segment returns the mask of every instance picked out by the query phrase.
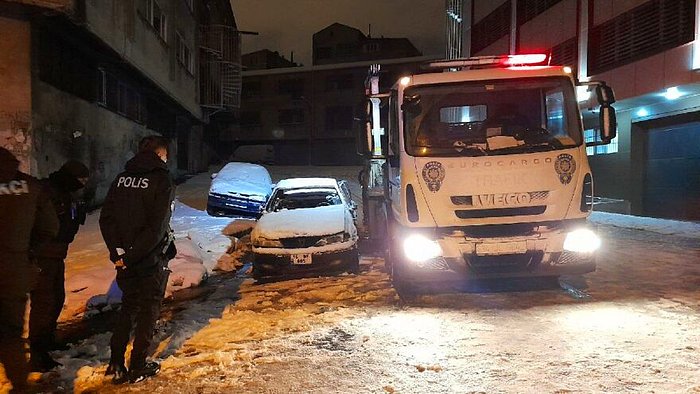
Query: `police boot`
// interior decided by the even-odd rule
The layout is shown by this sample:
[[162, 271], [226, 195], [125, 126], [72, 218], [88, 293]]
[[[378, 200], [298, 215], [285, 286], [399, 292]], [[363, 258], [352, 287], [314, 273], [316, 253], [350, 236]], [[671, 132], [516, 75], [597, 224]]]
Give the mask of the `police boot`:
[[112, 383], [116, 384], [120, 384], [125, 383], [128, 379], [128, 372], [126, 368], [123, 364], [110, 363], [107, 368], [105, 372], [105, 376], [112, 376]]
[[160, 370], [160, 363], [153, 361], [151, 361], [146, 363], [143, 367], [136, 370], [131, 370], [129, 373], [129, 383], [137, 383], [142, 381], [149, 377], [156, 375]]
[[62, 364], [56, 361], [46, 352], [32, 352], [30, 358], [30, 368], [32, 372], [47, 372], [57, 367], [62, 366]]

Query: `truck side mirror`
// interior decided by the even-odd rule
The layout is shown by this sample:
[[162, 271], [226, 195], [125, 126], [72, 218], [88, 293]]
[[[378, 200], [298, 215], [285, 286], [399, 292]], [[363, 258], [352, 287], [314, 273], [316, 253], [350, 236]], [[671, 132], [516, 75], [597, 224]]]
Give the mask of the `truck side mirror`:
[[598, 102], [601, 106], [610, 105], [616, 102], [615, 98], [614, 93], [612, 88], [603, 82], [602, 82], [596, 86], [596, 94]]
[[356, 115], [354, 119], [356, 134], [356, 150], [358, 155], [363, 156], [368, 156], [370, 153], [372, 148], [371, 133], [371, 102], [368, 100], [361, 105], [357, 107]]
[[616, 111], [612, 106], [608, 105], [601, 105], [600, 110], [599, 119], [600, 123], [601, 139], [604, 144], [609, 144], [616, 136], [617, 127], [616, 116]]

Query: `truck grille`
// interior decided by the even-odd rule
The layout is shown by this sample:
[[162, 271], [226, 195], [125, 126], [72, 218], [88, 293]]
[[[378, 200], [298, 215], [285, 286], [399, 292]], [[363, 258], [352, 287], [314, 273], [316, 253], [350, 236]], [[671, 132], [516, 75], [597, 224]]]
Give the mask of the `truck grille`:
[[[473, 201], [473, 196], [451, 196], [451, 202], [455, 205], [474, 206]], [[531, 202], [546, 201], [549, 195], [549, 191], [538, 191], [534, 192], [528, 192]]]
[[477, 209], [475, 210], [456, 210], [455, 213], [458, 218], [463, 219], [485, 218], [496, 217], [521, 216], [530, 216], [543, 214], [546, 210], [546, 205], [541, 206], [510, 208]]
[[540, 251], [523, 254], [518, 254], [495, 256], [479, 256], [468, 254], [463, 256], [468, 263], [471, 270], [477, 273], [509, 273], [526, 271], [539, 265], [543, 257], [543, 252]]

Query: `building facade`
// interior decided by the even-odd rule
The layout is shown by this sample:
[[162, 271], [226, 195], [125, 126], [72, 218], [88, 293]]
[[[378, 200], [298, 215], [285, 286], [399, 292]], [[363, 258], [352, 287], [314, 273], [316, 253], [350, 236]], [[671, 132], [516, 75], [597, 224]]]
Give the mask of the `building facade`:
[[209, 76], [209, 70], [200, 70], [201, 14], [207, 12], [207, 1], [163, 0], [92, 1], [80, 0], [48, 1], [0, 1], [0, 70], [0, 84], [10, 87], [0, 91], [0, 144], [10, 149], [20, 158], [22, 169], [38, 177], [45, 177], [69, 159], [80, 160], [90, 167], [93, 174], [90, 190], [94, 193], [93, 204], [98, 204], [103, 198], [112, 180], [135, 151], [139, 140], [145, 135], [160, 134], [172, 139], [171, 170], [189, 172], [207, 168], [206, 148], [189, 142], [203, 140], [192, 136], [203, 136], [209, 120], [200, 95], [200, 80]]
[[[464, 49], [464, 56], [489, 55], [511, 53], [550, 53], [554, 64], [572, 66], [580, 81], [603, 80], [613, 87], [618, 101], [615, 105], [618, 112], [618, 137], [611, 145], [588, 148], [594, 174], [596, 195], [620, 201], [618, 208], [622, 211], [640, 215], [695, 220], [700, 220], [700, 49], [698, 17], [700, 2], [693, 0], [465, 0], [462, 9], [464, 17], [464, 34], [459, 43]], [[587, 140], [593, 141], [596, 137], [595, 99], [582, 89], [579, 100], [583, 113]]]
[[[429, 59], [423, 57], [407, 39], [371, 39], [358, 30], [344, 25], [334, 24], [314, 34], [314, 62], [319, 64], [303, 67], [296, 66], [288, 67], [290, 62], [271, 51], [260, 51], [244, 56], [252, 67], [243, 72], [243, 84], [240, 123], [231, 134], [236, 137], [228, 143], [232, 151], [243, 145], [260, 145], [268, 147], [273, 151], [275, 163], [290, 165], [355, 165], [361, 162], [356, 146], [357, 117], [363, 116], [365, 93], [365, 81], [371, 64], [382, 64], [381, 79], [383, 90], [387, 90], [400, 76], [416, 72], [421, 63]], [[366, 51], [364, 44], [379, 43], [379, 51]], [[336, 52], [342, 43], [350, 43], [348, 52]], [[319, 56], [318, 50], [327, 51], [323, 48], [333, 48]]]

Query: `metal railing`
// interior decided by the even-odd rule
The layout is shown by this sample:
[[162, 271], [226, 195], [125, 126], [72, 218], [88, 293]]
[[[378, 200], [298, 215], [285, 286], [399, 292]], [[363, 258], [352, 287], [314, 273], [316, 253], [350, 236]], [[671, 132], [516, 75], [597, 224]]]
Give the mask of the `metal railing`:
[[240, 108], [240, 98], [242, 85], [241, 64], [240, 33], [233, 26], [217, 25], [211, 25], [200, 28], [200, 105], [205, 108], [213, 110], [231, 110]]

